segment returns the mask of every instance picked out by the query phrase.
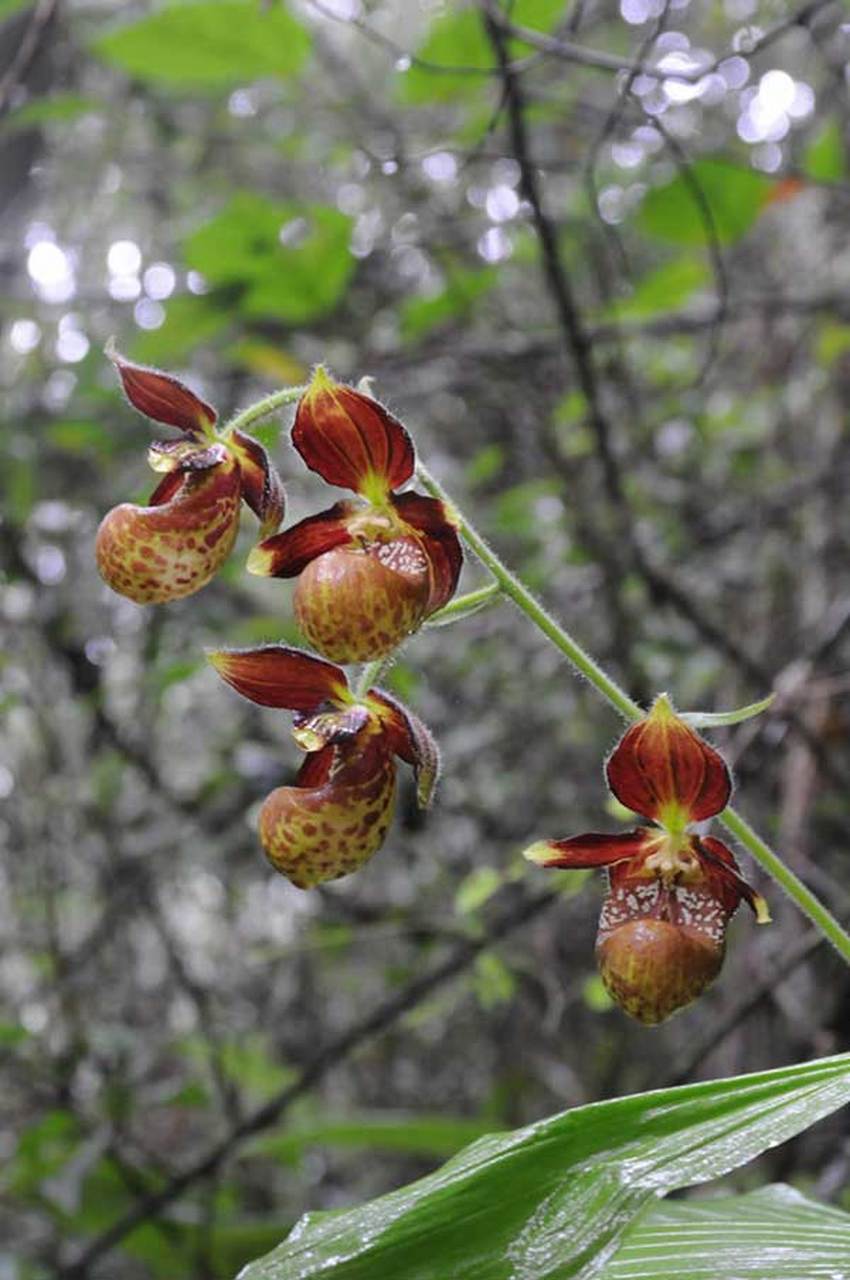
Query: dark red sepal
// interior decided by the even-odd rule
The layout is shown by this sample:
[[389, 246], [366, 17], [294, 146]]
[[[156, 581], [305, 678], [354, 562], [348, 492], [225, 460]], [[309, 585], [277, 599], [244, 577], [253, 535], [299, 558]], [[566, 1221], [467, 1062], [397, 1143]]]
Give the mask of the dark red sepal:
[[732, 787], [729, 771], [722, 757], [674, 712], [663, 694], [656, 701], [647, 717], [629, 727], [607, 762], [606, 772], [609, 785], [616, 798], [626, 807], [648, 818], [663, 822], [668, 809], [675, 807], [687, 822], [702, 821], [720, 812], [728, 802]]
[[648, 843], [657, 839], [657, 833], [646, 828], [616, 835], [588, 833], [560, 840], [540, 841], [525, 850], [524, 855], [528, 860], [546, 868], [567, 869], [586, 869], [609, 866], [630, 860], [641, 854]]
[[393, 496], [391, 500], [400, 518], [423, 535], [423, 545], [432, 566], [432, 583], [426, 613], [431, 614], [445, 605], [454, 596], [463, 563], [462, 545], [455, 527], [447, 517], [445, 506], [439, 500], [412, 492]]
[[426, 808], [430, 805], [439, 778], [441, 766], [439, 746], [424, 722], [390, 694], [382, 690], [372, 688], [368, 695], [369, 702], [379, 702], [382, 707], [381, 718], [388, 748], [413, 767], [417, 786], [417, 800], [420, 808]]
[[202, 439], [209, 435], [217, 419], [217, 412], [174, 376], [153, 368], [135, 364], [125, 359], [110, 341], [105, 350], [118, 371], [126, 397], [134, 408], [152, 420], [178, 428], [194, 438]]
[[283, 532], [266, 539], [253, 548], [247, 563], [249, 572], [263, 576], [289, 578], [298, 576], [307, 565], [318, 556], [337, 547], [349, 545], [354, 541], [345, 521], [356, 509], [354, 503], [343, 501], [322, 512], [304, 519]]
[[254, 438], [237, 430], [231, 433], [229, 442], [241, 468], [243, 497], [261, 523], [261, 535], [265, 537], [275, 533], [283, 519], [285, 511], [285, 493], [283, 483], [264, 446]]
[[386, 494], [407, 482], [413, 474], [415, 459], [413, 443], [405, 427], [376, 400], [343, 384], [337, 383], [319, 366], [308, 390], [299, 402], [292, 433], [292, 442], [307, 466], [331, 484], [351, 489], [372, 500], [376, 498], [376, 488]]
[[273, 644], [254, 649], [208, 651], [206, 656], [222, 678], [241, 695], [262, 706], [312, 713], [328, 701], [347, 701], [348, 687], [345, 673], [338, 667], [296, 648]]

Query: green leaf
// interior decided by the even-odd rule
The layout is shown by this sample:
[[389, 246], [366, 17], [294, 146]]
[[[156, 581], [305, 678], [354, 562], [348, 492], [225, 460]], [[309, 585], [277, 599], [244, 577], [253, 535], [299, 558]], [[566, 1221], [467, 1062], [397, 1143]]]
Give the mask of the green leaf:
[[[406, 102], [427, 104], [467, 98], [480, 86], [494, 83], [493, 78], [464, 71], [463, 68], [491, 68], [495, 66], [493, 50], [484, 27], [480, 10], [474, 4], [461, 9], [446, 6], [446, 12], [432, 23], [424, 41], [416, 50], [416, 57], [434, 67], [458, 67], [463, 69], [455, 73], [412, 65], [401, 80], [401, 96]], [[563, 15], [563, 0], [515, 0], [509, 16], [518, 24], [548, 32]], [[527, 55], [528, 47], [510, 41], [511, 52], [519, 56]]]
[[814, 180], [822, 182], [833, 182], [843, 180], [846, 171], [845, 152], [841, 130], [835, 121], [826, 124], [815, 139], [809, 144], [804, 153], [802, 164], [802, 171]]
[[32, 0], [0, 0], [0, 22], [4, 21], [18, 11], [32, 4]]
[[[712, 212], [718, 238], [721, 243], [730, 243], [742, 237], [755, 222], [775, 184], [774, 180], [750, 170], [712, 159], [702, 159], [689, 166], [692, 178], [697, 181]], [[670, 181], [649, 191], [637, 215], [637, 225], [646, 234], [681, 244], [706, 244], [707, 229], [690, 187], [681, 174]]]
[[850, 1257], [850, 1215], [840, 1210], [814, 1202], [787, 1185], [774, 1185], [750, 1193], [696, 1202], [670, 1202], [660, 1206], [626, 1233], [621, 1247], [600, 1274], [600, 1280], [679, 1280], [686, 1275], [689, 1280], [788, 1280], [837, 1280], [847, 1276]]
[[[466, 8], [459, 11], [449, 11], [434, 22], [424, 43], [417, 51], [417, 57], [437, 67], [486, 68], [494, 66], [493, 53], [485, 32], [479, 11], [475, 8]], [[427, 104], [467, 97], [474, 86], [489, 83], [489, 78], [462, 71], [455, 73], [435, 71], [414, 64], [404, 75], [401, 81], [401, 97], [410, 104]]]
[[665, 264], [643, 278], [638, 284], [631, 296], [616, 303], [610, 310], [618, 317], [637, 319], [655, 315], [681, 305], [708, 282], [710, 274], [705, 261], [692, 255], [687, 255]]
[[755, 717], [767, 710], [775, 700], [775, 693], [761, 700], [731, 711], [714, 713], [708, 712], [690, 712], [681, 714], [681, 718], [694, 728], [708, 728], [738, 724]]
[[102, 104], [93, 99], [72, 93], [60, 94], [35, 99], [9, 114], [5, 125], [10, 128], [26, 128], [47, 123], [75, 120], [82, 115], [101, 112]]
[[208, 342], [231, 324], [231, 319], [226, 310], [209, 297], [187, 294], [173, 297], [166, 304], [166, 317], [160, 328], [139, 334], [132, 343], [131, 354], [138, 362], [173, 367], [181, 362], [198, 347]]
[[215, 89], [264, 77], [288, 76], [300, 70], [310, 48], [307, 34], [283, 4], [261, 5], [255, 0], [174, 0], [168, 5], [134, 22], [121, 25], [94, 41], [93, 52], [138, 79], [192, 91], [206, 88]]
[[403, 304], [400, 310], [401, 332], [406, 341], [416, 341], [442, 325], [465, 318], [472, 310], [476, 300], [491, 289], [496, 282], [498, 274], [495, 268], [486, 268], [477, 271], [457, 270], [449, 274], [446, 287], [436, 295], [429, 297], [415, 297]]
[[601, 1261], [615, 1250], [629, 1224], [657, 1198], [676, 1189], [719, 1177], [803, 1130], [850, 1100], [850, 1054], [767, 1072], [652, 1092], [574, 1109], [525, 1128], [480, 1139], [433, 1174], [358, 1208], [306, 1216], [296, 1225], [288, 1241], [244, 1270], [240, 1280], [373, 1280], [377, 1276], [403, 1276], [405, 1280], [443, 1280], [455, 1276], [470, 1280], [584, 1280], [599, 1273]]
[[484, 1121], [471, 1118], [399, 1112], [366, 1112], [339, 1118], [330, 1117], [316, 1123], [290, 1126], [283, 1132], [261, 1137], [252, 1142], [249, 1149], [251, 1153], [264, 1154], [289, 1163], [295, 1162], [308, 1150], [317, 1147], [329, 1147], [389, 1151], [440, 1158], [450, 1155], [461, 1145], [482, 1136], [486, 1127]]
[[349, 250], [350, 219], [331, 206], [292, 202], [275, 203], [251, 192], [237, 193], [221, 213], [193, 234], [185, 244], [186, 261], [214, 285], [241, 285], [245, 289], [239, 304], [242, 313], [252, 317], [276, 317], [293, 324], [303, 323], [331, 310], [343, 295], [356, 264]]

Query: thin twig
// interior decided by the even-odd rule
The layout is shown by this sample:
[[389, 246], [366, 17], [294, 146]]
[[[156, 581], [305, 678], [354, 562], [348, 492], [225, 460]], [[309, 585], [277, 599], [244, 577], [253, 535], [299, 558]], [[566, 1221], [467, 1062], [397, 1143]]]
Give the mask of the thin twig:
[[15, 90], [25, 79], [28, 72], [39, 52], [53, 18], [58, 11], [60, 0], [39, 0], [32, 12], [19, 46], [12, 58], [8, 68], [0, 82], [0, 119], [10, 110], [14, 103]]

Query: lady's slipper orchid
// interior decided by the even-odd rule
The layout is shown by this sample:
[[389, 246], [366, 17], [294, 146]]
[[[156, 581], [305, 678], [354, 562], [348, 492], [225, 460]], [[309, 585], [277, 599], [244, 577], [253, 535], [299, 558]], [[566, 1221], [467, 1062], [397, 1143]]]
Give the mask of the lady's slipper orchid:
[[354, 490], [364, 502], [343, 501], [258, 544], [247, 561], [249, 572], [280, 578], [299, 577], [294, 598], [295, 613], [303, 633], [319, 652], [337, 662], [365, 662], [389, 653], [453, 596], [463, 560], [459, 537], [441, 501], [412, 492], [399, 494], [395, 491], [411, 479], [415, 466], [414, 446], [404, 426], [371, 396], [333, 381], [320, 366], [297, 409], [291, 441], [307, 465], [329, 483]]
[[394, 809], [397, 755], [414, 767], [420, 808], [430, 804], [439, 771], [439, 754], [435, 741], [420, 720], [389, 695], [375, 688], [357, 698], [349, 688], [344, 671], [303, 651], [278, 644], [251, 650], [212, 651], [207, 656], [222, 678], [247, 699], [262, 706], [288, 709], [296, 713], [293, 737], [307, 756], [293, 785], [276, 788], [265, 800], [259, 814], [259, 836], [271, 864], [299, 888], [305, 888], [355, 871], [376, 853], [385, 837]]
[[241, 498], [245, 500], [260, 520], [263, 537], [278, 529], [284, 513], [284, 487], [262, 444], [238, 430], [219, 435], [215, 430], [216, 412], [176, 378], [157, 370], [130, 363], [108, 347], [130, 403], [149, 418], [179, 429], [184, 434], [181, 440], [155, 443], [147, 456], [153, 470], [166, 473], [145, 507], [124, 503], [109, 512], [98, 529], [96, 555], [100, 573], [111, 588], [139, 604], [160, 603], [188, 596], [206, 585], [229, 556], [238, 531]]
[[733, 853], [718, 838], [696, 834], [690, 827], [719, 813], [728, 804], [732, 783], [724, 759], [676, 714], [664, 695], [657, 699], [647, 717], [629, 727], [606, 764], [609, 787], [620, 803], [656, 824], [619, 835], [590, 833], [561, 840], [541, 841], [526, 850], [527, 858], [545, 867], [577, 869], [609, 867], [609, 888], [601, 912], [596, 949], [602, 979], [611, 996], [627, 1013], [647, 1024], [657, 1024], [695, 999], [716, 976], [723, 962], [727, 924], [743, 899], [751, 906], [760, 924], [770, 921], [765, 901], [741, 876]]

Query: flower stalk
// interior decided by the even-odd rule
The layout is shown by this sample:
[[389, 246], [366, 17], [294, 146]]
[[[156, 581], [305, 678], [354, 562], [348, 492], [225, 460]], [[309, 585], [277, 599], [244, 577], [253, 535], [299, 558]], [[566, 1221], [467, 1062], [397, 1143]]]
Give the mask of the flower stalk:
[[[461, 537], [490, 572], [500, 588], [567, 659], [577, 674], [583, 677], [628, 721], [638, 721], [644, 714], [643, 710], [602, 668], [554, 617], [541, 606], [521, 580], [510, 570], [482, 536], [466, 518], [443, 487], [420, 461], [415, 469], [422, 485], [450, 511]], [[768, 875], [776, 882], [850, 966], [850, 937], [833, 915], [731, 805], [718, 816], [721, 823], [730, 831]]]

